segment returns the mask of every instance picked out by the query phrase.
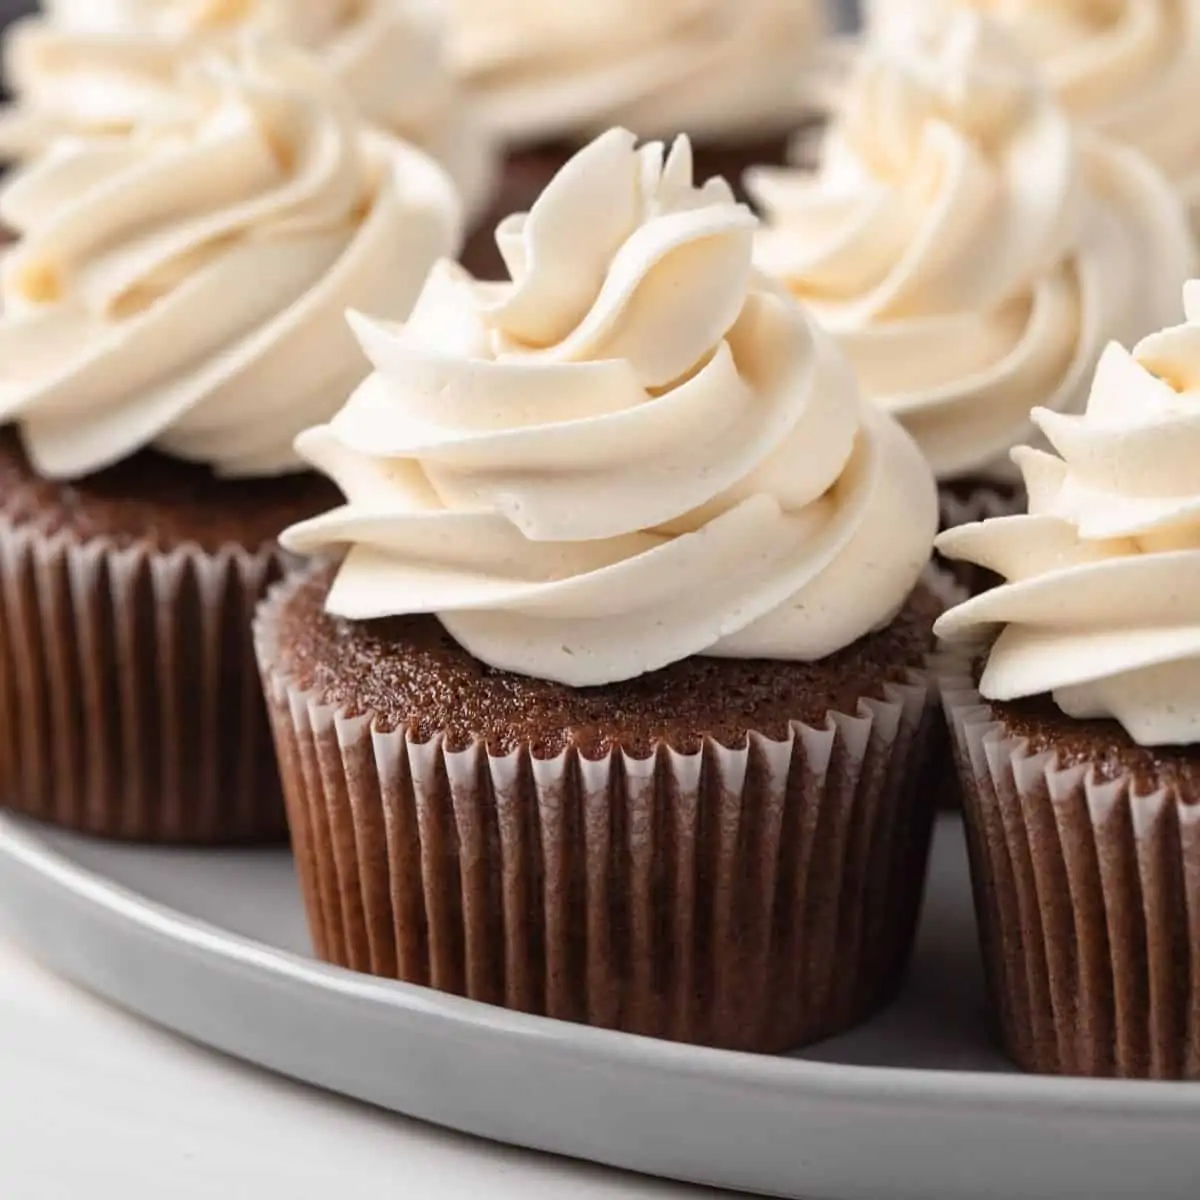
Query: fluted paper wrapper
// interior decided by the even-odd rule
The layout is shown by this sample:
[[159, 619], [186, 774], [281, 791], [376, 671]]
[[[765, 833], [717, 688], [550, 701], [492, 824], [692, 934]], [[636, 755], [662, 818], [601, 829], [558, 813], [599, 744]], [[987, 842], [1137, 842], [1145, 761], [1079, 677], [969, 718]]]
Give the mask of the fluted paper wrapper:
[[968, 678], [943, 681], [943, 696], [962, 783], [974, 894], [989, 985], [1005, 1049], [1020, 1067], [1034, 1073], [1160, 1079], [1200, 1079], [1200, 805], [1184, 803], [1166, 791], [1138, 796], [1129, 778], [1106, 783], [1086, 764], [1059, 771], [1053, 754], [1030, 755], [1024, 741], [1010, 736]]
[[981, 482], [964, 495], [943, 487], [939, 489], [939, 505], [941, 529], [947, 529], [1003, 516], [1008, 516], [1024, 512], [1027, 503], [1024, 491], [1020, 487], [1003, 490]]
[[[946, 487], [939, 488], [940, 529], [945, 530], [990, 519], [1024, 513], [1027, 505], [1024, 489], [1018, 486], [1004, 491], [983, 482], [968, 491], [954, 491]], [[998, 576], [974, 564], [955, 560], [944, 559], [939, 556], [938, 563], [941, 568], [949, 572], [970, 596], [978, 595], [1001, 581]]]
[[[962, 788], [951, 745], [951, 734], [945, 720], [938, 720], [931, 734], [932, 745], [931, 761], [941, 766], [930, 771], [935, 793], [937, 809], [944, 813], [959, 813], [962, 808]], [[958, 688], [969, 673], [972, 657], [956, 649], [941, 645], [930, 658], [930, 670], [938, 691], [948, 683]], [[948, 608], [963, 602], [968, 598], [968, 592], [956, 580], [947, 594], [951, 597]]]
[[105, 538], [86, 541], [0, 520], [0, 805], [59, 826], [111, 838], [155, 842], [202, 844], [278, 840], [286, 835], [285, 817], [250, 631], [254, 609], [269, 585], [283, 575], [283, 559], [276, 548], [254, 553], [233, 548], [209, 555], [193, 545], [164, 553], [144, 544], [122, 547]]
[[683, 754], [664, 744], [643, 761], [618, 752], [593, 762], [575, 750], [541, 761], [525, 749], [498, 757], [480, 743], [453, 753], [439, 736], [419, 745], [402, 730], [383, 731], [372, 713], [330, 708], [278, 670], [277, 601], [268, 601], [260, 613], [257, 642], [281, 766], [296, 857], [316, 952], [333, 963], [551, 1017], [687, 1042], [762, 1051], [797, 1047], [852, 1026], [894, 996], [908, 963], [923, 887], [935, 803], [923, 767], [935, 705], [923, 674], [887, 691], [885, 700], [863, 699], [854, 715], [832, 713], [821, 730], [797, 724], [783, 743], [755, 735], [738, 751], [707, 741], [699, 753]]

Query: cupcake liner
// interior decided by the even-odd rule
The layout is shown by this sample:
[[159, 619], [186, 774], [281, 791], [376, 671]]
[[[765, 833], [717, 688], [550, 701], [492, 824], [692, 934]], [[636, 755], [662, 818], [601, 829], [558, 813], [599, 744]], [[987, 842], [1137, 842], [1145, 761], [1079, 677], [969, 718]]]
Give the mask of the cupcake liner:
[[1005, 1049], [1020, 1067], [1034, 1073], [1158, 1079], [1200, 1079], [1200, 806], [1166, 790], [1139, 796], [1130, 778], [1107, 782], [1088, 764], [1060, 770], [1052, 753], [1030, 754], [1024, 740], [1010, 736], [967, 676], [944, 681], [943, 697], [963, 787], [974, 894], [988, 981]]
[[[939, 490], [940, 529], [944, 530], [989, 519], [1017, 514], [1025, 511], [1026, 499], [1022, 488], [1004, 490], [985, 484], [969, 486], [965, 482], [951, 487], [943, 485]], [[950, 573], [969, 595], [977, 595], [996, 585], [1000, 580], [994, 573], [970, 563], [944, 559], [939, 556], [937, 560], [940, 567]]]
[[922, 895], [934, 808], [925, 762], [935, 710], [926, 673], [886, 689], [882, 700], [862, 699], [854, 714], [830, 713], [823, 729], [796, 724], [785, 742], [751, 734], [744, 749], [728, 749], [710, 740], [695, 754], [660, 743], [646, 760], [617, 751], [592, 761], [573, 748], [551, 760], [538, 759], [526, 748], [501, 756], [479, 743], [451, 750], [441, 735], [419, 744], [402, 728], [385, 730], [372, 712], [329, 706], [281, 669], [277, 625], [290, 588], [285, 583], [259, 610], [256, 635], [304, 898], [317, 954], [332, 963], [537, 1014], [663, 1038], [747, 1050], [776, 1051], [803, 1045], [852, 1026], [894, 996], [907, 965]]
[[1023, 488], [999, 488], [982, 483], [968, 487], [965, 483], [952, 487], [943, 486], [939, 488], [939, 507], [942, 530], [998, 517], [1012, 515], [1025, 511], [1026, 501]]
[[[962, 789], [959, 773], [955, 768], [955, 760], [951, 733], [945, 720], [938, 720], [931, 733], [932, 750], [931, 759], [940, 769], [931, 770], [931, 784], [934, 789], [937, 811], [944, 813], [956, 813], [962, 810]], [[960, 686], [960, 681], [969, 674], [972, 658], [955, 648], [941, 645], [930, 658], [930, 669], [938, 692], [949, 681], [954, 688]], [[966, 600], [969, 593], [955, 579], [947, 609]]]
[[286, 836], [285, 817], [249, 628], [256, 603], [283, 571], [282, 552], [270, 547], [255, 553], [231, 547], [211, 555], [191, 545], [164, 552], [147, 545], [122, 546], [106, 538], [85, 540], [0, 518], [0, 805], [64, 827], [111, 838], [170, 843], [216, 843], [273, 840]]

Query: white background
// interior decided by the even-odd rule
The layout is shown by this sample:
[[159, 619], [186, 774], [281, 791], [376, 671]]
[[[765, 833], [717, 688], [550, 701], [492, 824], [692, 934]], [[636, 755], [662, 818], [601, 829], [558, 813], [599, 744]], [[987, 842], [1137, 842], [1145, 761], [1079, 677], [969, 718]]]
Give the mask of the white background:
[[199, 1048], [142, 1023], [50, 975], [12, 947], [0, 941], [0, 1197], [9, 1200], [350, 1200], [361, 1196], [391, 1200], [616, 1200], [699, 1200], [728, 1194], [664, 1184], [490, 1145], [397, 1118], [294, 1085]]

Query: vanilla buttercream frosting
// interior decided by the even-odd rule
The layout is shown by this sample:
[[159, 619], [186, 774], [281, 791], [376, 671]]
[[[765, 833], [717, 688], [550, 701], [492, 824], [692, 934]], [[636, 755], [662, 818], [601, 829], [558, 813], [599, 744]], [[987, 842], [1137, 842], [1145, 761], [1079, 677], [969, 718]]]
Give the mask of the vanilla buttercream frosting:
[[1002, 576], [1007, 582], [946, 613], [937, 630], [948, 639], [968, 642], [999, 630], [979, 686], [984, 698], [1003, 701], [1050, 693], [1062, 711], [1076, 718], [1114, 718], [1137, 743], [1148, 746], [1200, 743], [1200, 400], [1200, 284], [1189, 283], [1185, 295], [1187, 323], [1147, 337], [1131, 353], [1113, 343], [1104, 354], [1083, 416], [1039, 410], [1033, 416], [1056, 453], [1027, 448], [1013, 452], [1029, 488], [1029, 513], [960, 527], [943, 535], [938, 546], [946, 556], [974, 562]]
[[448, 261], [435, 269], [409, 321], [401, 326], [359, 316], [353, 322], [375, 371], [331, 422], [301, 436], [299, 451], [340, 485], [347, 504], [286, 532], [282, 543], [303, 554], [348, 548], [327, 604], [333, 614], [355, 619], [432, 612], [467, 650], [494, 667], [584, 687], [631, 678], [692, 655], [818, 660], [888, 623], [904, 603], [928, 561], [937, 520], [935, 484], [914, 443], [892, 419], [862, 401], [845, 361], [791, 299], [752, 270], [753, 216], [720, 178], [695, 188], [688, 140], [636, 147], [635, 135], [615, 128], [571, 159], [530, 211], [502, 222], [497, 236], [513, 281], [482, 284]]
[[180, 114], [142, 123], [127, 139], [63, 140], [8, 186], [0, 200], [0, 217], [22, 236], [0, 267], [0, 422], [16, 422], [36, 470], [51, 478], [82, 477], [150, 446], [230, 475], [270, 474], [300, 468], [292, 443], [298, 431], [330, 417], [368, 368], [342, 317], [350, 305], [406, 317], [435, 258], [455, 252], [461, 236], [460, 204], [448, 177], [430, 158], [404, 142], [368, 132], [336, 82], [298, 52], [258, 42], [237, 59], [214, 61], [195, 76]]
[[1004, 23], [1040, 65], [1048, 82], [1074, 117], [1142, 152], [1160, 167], [1182, 191], [1195, 214], [1200, 207], [1200, 124], [1189, 117], [1200, 98], [1200, 0], [873, 0], [872, 23], [882, 36], [911, 19], [915, 5], [936, 3], [943, 11], [950, 5], [978, 9]]
[[53, 139], [68, 134], [124, 134], [145, 117], [171, 111], [187, 100], [181, 83], [196, 57], [214, 51], [230, 53], [239, 39], [255, 35], [289, 43], [317, 57], [355, 101], [366, 120], [425, 149], [448, 168], [471, 210], [484, 203], [494, 168], [495, 145], [461, 91], [447, 60], [442, 16], [431, 0], [46, 0], [44, 13], [19, 23], [9, 35], [5, 57], [5, 76], [16, 100], [0, 114], [0, 153], [23, 158], [42, 152]]
[[820, 0], [559, 0], [450, 0], [451, 57], [492, 127], [508, 141], [525, 142], [592, 134], [619, 123], [644, 136], [669, 136], [685, 131], [695, 137], [716, 140], [752, 133], [789, 131], [814, 102], [808, 82], [816, 48], [828, 27]]
[[767, 215], [755, 254], [760, 267], [779, 276], [835, 335], [857, 369], [867, 393], [901, 419], [923, 448], [941, 480], [987, 474], [1032, 433], [1028, 412], [1035, 406], [1078, 412], [1098, 357], [1111, 338], [1130, 343], [1173, 319], [1180, 287], [1194, 267], [1195, 249], [1183, 207], [1167, 180], [1140, 156], [1076, 129], [1025, 56], [997, 25], [966, 11], [941, 21], [906, 23], [907, 37], [887, 39], [864, 49], [816, 171], [760, 169], [748, 182]]

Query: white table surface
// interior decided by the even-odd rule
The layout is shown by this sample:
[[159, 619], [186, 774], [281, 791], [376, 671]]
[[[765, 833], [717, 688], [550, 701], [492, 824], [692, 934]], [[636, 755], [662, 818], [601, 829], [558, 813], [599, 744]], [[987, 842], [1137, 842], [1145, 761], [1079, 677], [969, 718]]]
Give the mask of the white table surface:
[[726, 1194], [664, 1184], [495, 1146], [394, 1117], [298, 1086], [194, 1046], [132, 1018], [49, 974], [12, 946], [0, 941], [0, 1198], [12, 1200], [351, 1200], [357, 1196], [487, 1200], [610, 1200], [680, 1200]]

